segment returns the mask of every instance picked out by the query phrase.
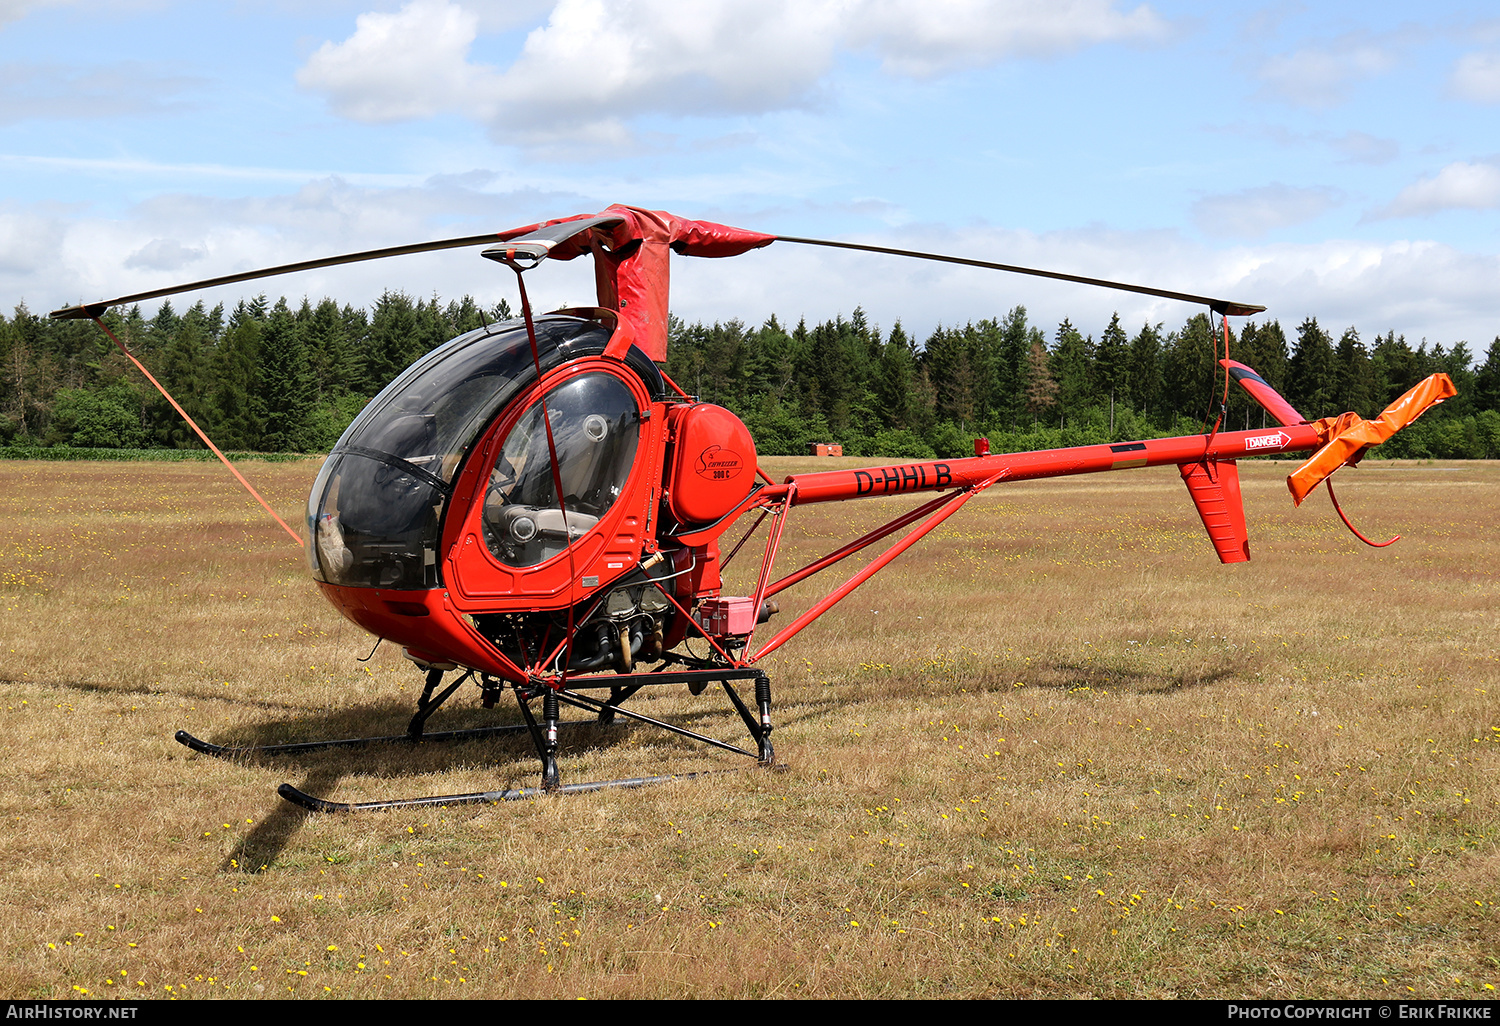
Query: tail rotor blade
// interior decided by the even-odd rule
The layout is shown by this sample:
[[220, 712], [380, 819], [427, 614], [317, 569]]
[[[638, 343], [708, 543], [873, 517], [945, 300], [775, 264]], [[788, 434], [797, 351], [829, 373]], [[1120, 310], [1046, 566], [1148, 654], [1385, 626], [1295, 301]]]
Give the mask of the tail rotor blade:
[[1261, 406], [1283, 426], [1293, 426], [1307, 423], [1306, 419], [1279, 394], [1276, 390], [1251, 368], [1234, 360], [1225, 359], [1219, 361], [1233, 379]]

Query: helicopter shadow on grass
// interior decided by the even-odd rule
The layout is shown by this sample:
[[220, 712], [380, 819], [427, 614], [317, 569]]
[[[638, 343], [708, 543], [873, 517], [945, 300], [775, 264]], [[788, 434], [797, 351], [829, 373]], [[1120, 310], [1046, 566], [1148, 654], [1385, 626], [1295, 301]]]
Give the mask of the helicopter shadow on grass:
[[137, 696], [155, 697], [168, 696], [204, 702], [211, 702], [277, 711], [290, 711], [302, 708], [298, 703], [260, 699], [248, 699], [208, 689], [179, 686], [113, 684], [74, 680], [50, 681], [0, 676], [0, 685], [24, 685], [53, 688], [106, 696]]
[[[492, 790], [536, 786], [539, 761], [528, 731], [517, 732], [480, 739], [410, 743], [402, 740], [292, 754], [250, 754], [238, 759], [248, 765], [302, 769], [302, 779], [295, 786], [306, 793], [325, 795], [337, 789], [346, 776], [391, 781], [438, 775], [459, 770], [493, 769]], [[404, 733], [411, 707], [393, 699], [372, 704], [227, 729], [212, 742], [234, 747], [291, 743], [329, 738], [390, 736]], [[1175, 675], [1101, 667], [1077, 662], [1056, 661], [1027, 668], [1025, 686], [1067, 692], [1081, 691], [1162, 694], [1216, 684], [1239, 674], [1237, 666]], [[653, 761], [668, 762], [687, 754], [707, 754], [700, 743], [618, 715], [613, 725], [600, 724], [591, 714], [566, 718], [576, 710], [564, 709], [558, 755], [565, 776], [578, 757], [589, 750], [622, 747], [649, 738]], [[308, 817], [321, 814], [278, 800], [223, 860], [220, 871], [255, 874], [272, 868]], [[753, 748], [747, 737], [731, 735], [742, 726], [732, 710], [718, 704], [700, 709], [674, 711], [656, 718]], [[525, 724], [514, 704], [491, 710], [475, 707], [447, 709], [427, 725], [432, 732]], [[836, 695], [812, 697], [802, 692], [779, 707], [776, 723], [780, 729], [822, 719], [847, 705]], [[1017, 677], [997, 669], [992, 674], [995, 683], [970, 681], [969, 690], [1011, 690]], [[871, 700], [899, 697], [906, 689], [863, 682]], [[648, 713], [655, 696], [642, 695], [636, 710]]]
[[1237, 665], [1172, 673], [1105, 667], [1079, 662], [1058, 660], [1029, 667], [1023, 677], [1025, 687], [1069, 692], [1090, 691], [1102, 693], [1112, 691], [1134, 694], [1159, 695], [1212, 686], [1243, 675], [1243, 669]]
[[[403, 740], [377, 741], [358, 747], [285, 754], [249, 753], [232, 759], [244, 765], [283, 770], [299, 790], [312, 795], [330, 795], [348, 777], [395, 781], [433, 776], [462, 769], [493, 771], [485, 789], [495, 790], [536, 785], [540, 766], [529, 733], [523, 731], [473, 740], [413, 742]], [[237, 727], [211, 739], [214, 744], [242, 747], [355, 737], [401, 737], [411, 716], [411, 707], [392, 700], [364, 706]], [[219, 865], [222, 872], [256, 874], [272, 868], [309, 817], [323, 815], [275, 798], [271, 806]], [[521, 726], [524, 722], [516, 710], [453, 710], [438, 723], [428, 723], [433, 732], [499, 726]], [[621, 741], [627, 736], [621, 726], [604, 727], [582, 720], [560, 732], [559, 758], [602, 743], [602, 739]]]
[[[348, 776], [388, 781], [437, 776], [459, 770], [493, 772], [493, 778], [484, 785], [488, 790], [533, 787], [539, 782], [540, 764], [530, 733], [522, 728], [512, 733], [474, 739], [440, 740], [412, 743], [404, 740], [378, 741], [359, 747], [284, 754], [248, 753], [233, 758], [246, 765], [302, 770], [302, 779], [293, 786], [308, 794], [328, 795]], [[339, 738], [399, 736], [405, 732], [411, 708], [394, 700], [232, 728], [210, 739], [212, 743], [237, 748]], [[618, 748], [649, 739], [652, 762], [670, 762], [688, 754], [716, 757], [698, 742], [619, 715], [613, 724], [599, 724], [595, 716], [564, 708], [560, 724], [558, 757], [565, 779], [580, 755], [592, 750]], [[258, 873], [270, 869], [309, 816], [322, 815], [279, 800], [224, 859], [219, 869], [224, 872]], [[656, 717], [754, 751], [754, 741], [743, 734], [743, 723], [726, 705], [671, 713]], [[490, 727], [525, 727], [520, 711], [513, 704], [492, 710], [476, 708], [446, 710], [427, 724], [430, 733]], [[671, 772], [665, 767], [641, 767], [648, 772]]]

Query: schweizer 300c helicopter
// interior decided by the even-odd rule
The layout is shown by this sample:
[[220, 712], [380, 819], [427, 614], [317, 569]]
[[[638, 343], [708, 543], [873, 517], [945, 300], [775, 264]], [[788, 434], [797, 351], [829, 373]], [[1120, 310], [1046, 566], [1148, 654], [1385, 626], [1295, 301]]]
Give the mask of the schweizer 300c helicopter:
[[[1204, 434], [1013, 454], [991, 454], [981, 438], [972, 458], [916, 461], [875, 468], [794, 475], [776, 483], [759, 470], [751, 432], [731, 411], [690, 397], [665, 374], [670, 255], [732, 256], [779, 241], [859, 249], [1037, 275], [1203, 304], [1220, 317], [1258, 313], [1264, 307], [1023, 267], [886, 248], [764, 234], [615, 205], [604, 211], [487, 235], [353, 254], [218, 278], [56, 311], [51, 316], [98, 318], [110, 306], [269, 275], [427, 250], [491, 244], [482, 254], [516, 272], [523, 317], [470, 331], [421, 357], [375, 397], [342, 435], [316, 478], [306, 510], [305, 545], [308, 568], [325, 596], [343, 615], [379, 638], [396, 641], [427, 679], [406, 735], [246, 748], [223, 748], [179, 731], [181, 743], [210, 755], [283, 754], [386, 740], [440, 740], [526, 730], [542, 763], [541, 787], [358, 803], [331, 802], [282, 784], [281, 796], [314, 812], [485, 802], [674, 779], [660, 776], [562, 785], [557, 761], [560, 706], [581, 708], [608, 724], [619, 714], [773, 766], [770, 680], [758, 664], [986, 488], [1002, 482], [1162, 465], [1176, 465], [1221, 562], [1250, 559], [1236, 458], [1317, 449], [1288, 482], [1297, 503], [1324, 479], [1455, 391], [1445, 375], [1429, 377], [1371, 422], [1350, 414], [1309, 423], [1250, 368], [1229, 359], [1226, 326], [1224, 369], [1279, 423], [1277, 429]], [[771, 573], [786, 520], [797, 505], [903, 494], [937, 493], [887, 524], [790, 573]], [[695, 695], [719, 684], [754, 741], [754, 752], [647, 716], [624, 705], [646, 686], [684, 685]], [[599, 307], [533, 315], [523, 277], [544, 259], [594, 259]], [[425, 734], [426, 719], [466, 681], [476, 682], [487, 708], [507, 689], [516, 696], [525, 724]], [[908, 527], [907, 534], [789, 622], [770, 629], [778, 593]], [[759, 574], [750, 595], [723, 595], [720, 570], [767, 520]], [[755, 519], [725, 556], [720, 539], [751, 513]], [[736, 688], [753, 685], [753, 710]]]

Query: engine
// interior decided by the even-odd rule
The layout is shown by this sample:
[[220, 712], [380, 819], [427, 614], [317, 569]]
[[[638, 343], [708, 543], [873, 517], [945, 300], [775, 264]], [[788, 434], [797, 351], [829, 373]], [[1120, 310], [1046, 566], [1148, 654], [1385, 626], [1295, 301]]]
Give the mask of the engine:
[[[672, 618], [679, 614], [653, 581], [669, 581], [669, 563], [659, 560], [616, 581], [603, 596], [595, 594], [572, 608], [572, 622], [577, 630], [566, 662], [568, 672], [614, 671], [628, 674], [638, 662], [655, 662], [662, 657]], [[550, 666], [561, 670], [563, 657], [562, 644], [569, 628], [569, 611], [483, 614], [473, 618], [476, 628], [516, 665], [532, 665], [542, 657], [551, 657]]]

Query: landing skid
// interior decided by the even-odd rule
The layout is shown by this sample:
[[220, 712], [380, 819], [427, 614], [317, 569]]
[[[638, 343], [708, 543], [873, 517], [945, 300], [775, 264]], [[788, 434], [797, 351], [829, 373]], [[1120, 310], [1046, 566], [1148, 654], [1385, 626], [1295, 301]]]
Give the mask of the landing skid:
[[[295, 755], [329, 749], [362, 747], [373, 744], [469, 740], [524, 732], [529, 733], [543, 768], [540, 787], [366, 802], [334, 802], [308, 794], [286, 783], [277, 790], [282, 798], [308, 811], [323, 813], [369, 811], [524, 800], [551, 794], [583, 793], [612, 788], [630, 788], [713, 775], [725, 770], [564, 784], [559, 780], [557, 735], [560, 728], [579, 725], [588, 721], [559, 722], [560, 706], [564, 704], [596, 714], [595, 723], [609, 725], [619, 715], [663, 729], [696, 742], [756, 760], [760, 766], [775, 768], [775, 755], [771, 740], [769, 676], [759, 669], [718, 668], [567, 679], [565, 691], [542, 685], [508, 685], [517, 699], [525, 724], [425, 733], [425, 720], [473, 674], [466, 671], [435, 695], [445, 671], [429, 669], [425, 689], [406, 734], [257, 746], [223, 746], [204, 741], [180, 729], [174, 739], [198, 753], [220, 758]], [[695, 696], [715, 681], [720, 684], [757, 745], [755, 752], [622, 707], [625, 701], [647, 686], [686, 684]], [[735, 689], [735, 681], [754, 681], [756, 709], [754, 714]], [[502, 686], [485, 678], [481, 683], [488, 707]], [[540, 723], [530, 707], [532, 699], [543, 699]], [[584, 694], [582, 690], [609, 690], [607, 701]]]
[[277, 792], [282, 798], [309, 811], [330, 813], [339, 812], [382, 811], [395, 809], [472, 804], [489, 804], [538, 798], [551, 794], [576, 794], [614, 788], [631, 788], [720, 774], [728, 770], [714, 770], [677, 775], [657, 776], [560, 785], [550, 790], [539, 787], [382, 801], [344, 803], [330, 801], [310, 795], [289, 784], [281, 784]]
[[457, 741], [483, 738], [521, 732], [528, 729], [524, 724], [421, 734], [417, 739], [405, 734], [270, 745], [250, 746], [221, 746], [200, 739], [185, 730], [178, 730], [173, 738], [179, 743], [201, 754], [227, 759], [246, 758], [260, 756], [293, 755], [337, 748], [355, 748], [378, 744]]

